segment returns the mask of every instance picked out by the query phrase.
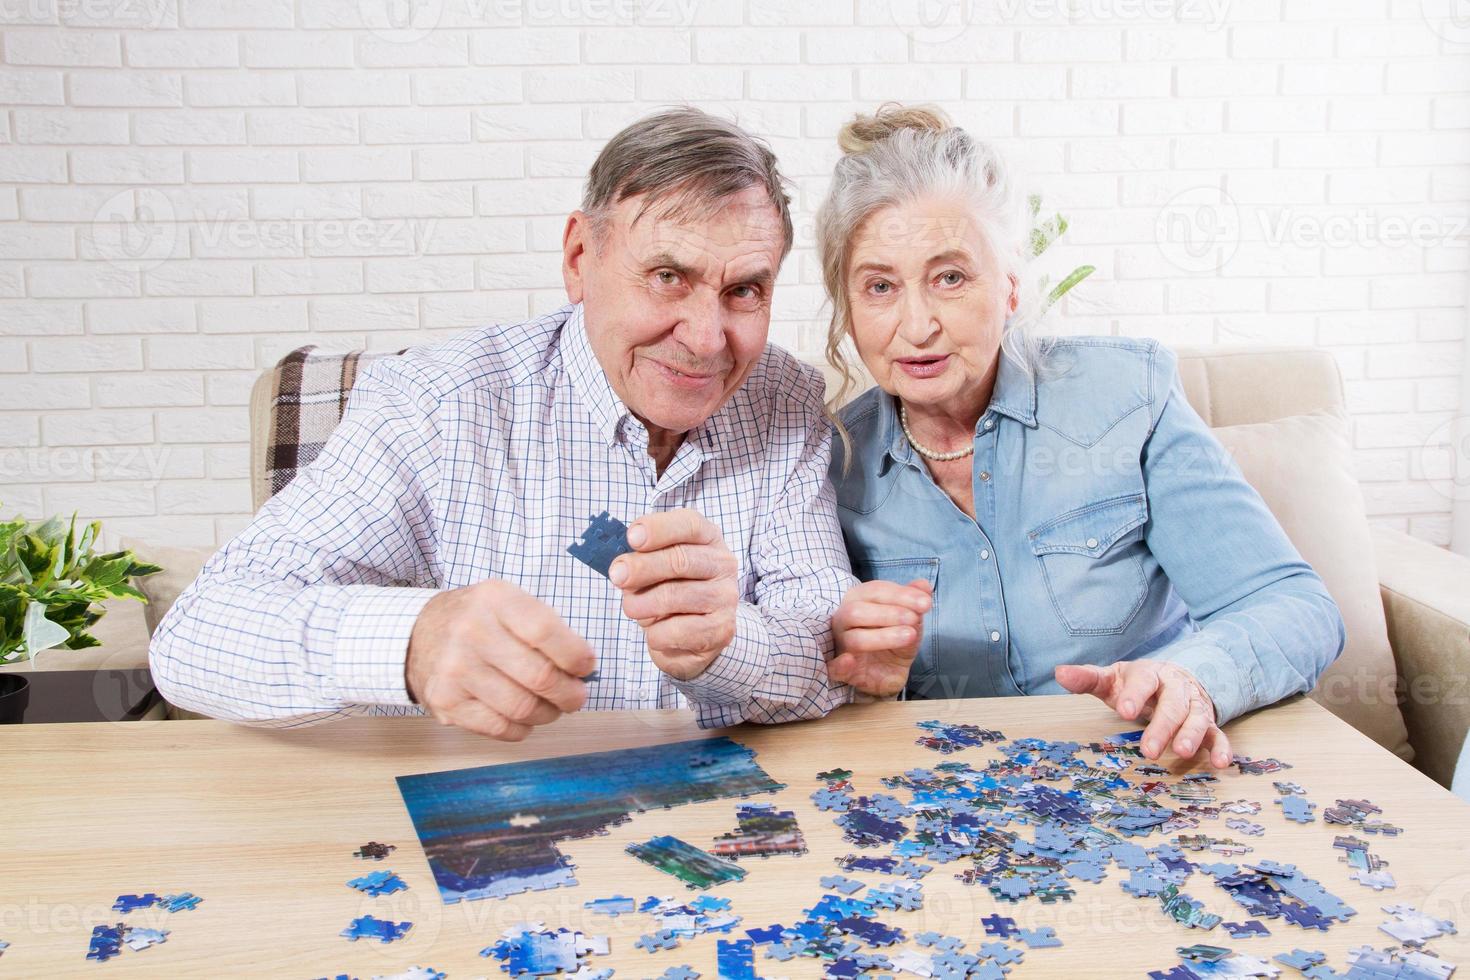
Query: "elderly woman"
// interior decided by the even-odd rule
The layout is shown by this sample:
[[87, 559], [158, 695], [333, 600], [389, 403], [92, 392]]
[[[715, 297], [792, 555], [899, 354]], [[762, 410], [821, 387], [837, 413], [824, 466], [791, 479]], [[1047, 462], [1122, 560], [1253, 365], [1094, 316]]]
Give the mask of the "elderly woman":
[[1344, 627], [1336, 604], [1183, 395], [1172, 354], [1155, 341], [1120, 337], [1033, 338], [1025, 271], [1030, 217], [997, 154], [934, 110], [888, 106], [847, 125], [840, 138], [844, 154], [817, 220], [823, 273], [833, 310], [827, 353], [850, 382], [843, 348], [848, 341], [878, 384], [843, 409], [831, 473], [857, 584], [833, 620], [837, 651], [831, 675], [871, 695], [974, 697], [1071, 692], [1095, 695], [1128, 720], [1149, 718], [1141, 747], [1153, 759], [1167, 748], [1186, 758], [1205, 748], [1217, 768], [1232, 760], [1221, 723], [1311, 687], [1343, 647]]

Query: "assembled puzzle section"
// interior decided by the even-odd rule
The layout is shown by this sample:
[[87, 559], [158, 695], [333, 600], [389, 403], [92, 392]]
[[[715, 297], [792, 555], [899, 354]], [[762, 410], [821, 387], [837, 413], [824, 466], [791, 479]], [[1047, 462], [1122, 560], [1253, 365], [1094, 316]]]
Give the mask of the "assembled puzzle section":
[[597, 835], [647, 809], [774, 792], [784, 788], [757, 766], [753, 751], [727, 738], [717, 737], [605, 752], [398, 777], [398, 785], [445, 903], [493, 897], [576, 884], [572, 866], [556, 845], [561, 841]]

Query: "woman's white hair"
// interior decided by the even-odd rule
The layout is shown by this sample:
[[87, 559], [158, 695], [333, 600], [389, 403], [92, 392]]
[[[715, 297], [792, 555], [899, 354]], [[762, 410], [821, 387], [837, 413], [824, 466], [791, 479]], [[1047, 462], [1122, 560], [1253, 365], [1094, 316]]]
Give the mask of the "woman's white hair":
[[[846, 281], [853, 236], [868, 218], [880, 210], [930, 195], [957, 196], [969, 201], [979, 230], [1001, 263], [1002, 271], [1016, 282], [1020, 305], [1007, 321], [1002, 338], [1002, 352], [1033, 377], [1039, 369], [1045, 350], [1030, 329], [1039, 318], [1040, 302], [1027, 277], [1031, 227], [1028, 200], [1013, 181], [999, 151], [952, 124], [942, 109], [932, 106], [905, 106], [888, 102], [871, 115], [858, 115], [842, 129], [838, 139], [844, 154], [836, 166], [829, 192], [818, 211], [816, 225], [818, 251], [831, 310], [826, 351], [829, 362], [842, 376], [842, 385], [828, 403], [832, 409], [841, 404], [854, 384], [852, 366], [842, 346], [851, 333], [851, 314]], [[839, 422], [837, 427], [846, 447], [849, 438]]]

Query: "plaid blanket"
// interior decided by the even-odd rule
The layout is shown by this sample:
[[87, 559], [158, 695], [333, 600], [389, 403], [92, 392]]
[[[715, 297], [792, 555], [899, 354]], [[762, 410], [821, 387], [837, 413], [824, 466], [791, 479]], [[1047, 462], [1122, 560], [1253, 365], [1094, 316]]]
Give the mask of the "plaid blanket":
[[314, 460], [341, 419], [361, 366], [372, 359], [404, 353], [355, 351], [344, 353], [315, 354], [316, 345], [307, 345], [290, 352], [277, 364], [277, 382], [271, 405], [269, 439], [266, 451], [266, 462], [271, 496], [288, 486], [299, 470]]

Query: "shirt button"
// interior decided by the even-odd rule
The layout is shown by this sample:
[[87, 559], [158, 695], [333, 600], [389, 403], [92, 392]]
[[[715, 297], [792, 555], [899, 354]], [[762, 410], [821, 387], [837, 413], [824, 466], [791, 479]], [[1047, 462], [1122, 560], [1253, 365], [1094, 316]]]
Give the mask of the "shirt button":
[[984, 428], [988, 430], [994, 427], [994, 419], [986, 419], [984, 423]]
[[987, 560], [989, 557], [989, 551], [986, 549], [982, 549], [979, 556], [983, 560]]
[[982, 471], [979, 475], [981, 480], [984, 482], [989, 482], [991, 474], [987, 471]]
[[1095, 538], [1088, 538], [1086, 541], [1086, 547], [1091, 548], [1095, 548], [1099, 541]]
[[1001, 635], [999, 631], [992, 631], [990, 634], [990, 638], [993, 642], [997, 642], [1001, 639]]

